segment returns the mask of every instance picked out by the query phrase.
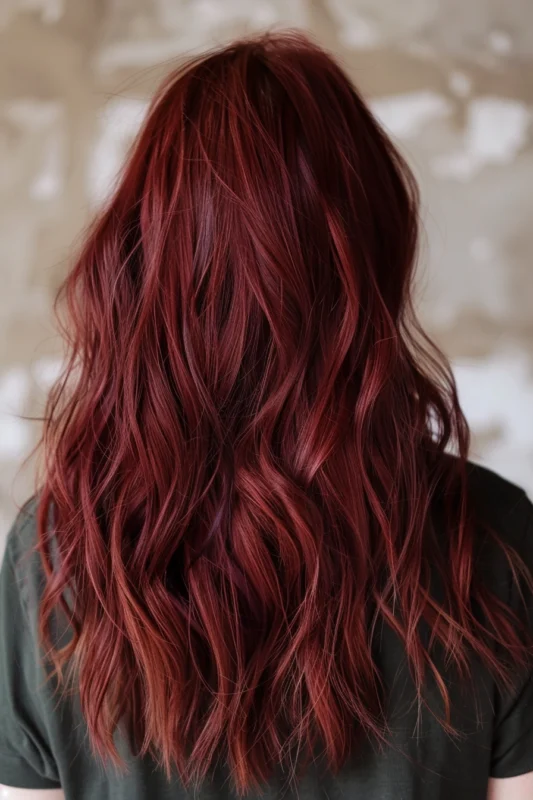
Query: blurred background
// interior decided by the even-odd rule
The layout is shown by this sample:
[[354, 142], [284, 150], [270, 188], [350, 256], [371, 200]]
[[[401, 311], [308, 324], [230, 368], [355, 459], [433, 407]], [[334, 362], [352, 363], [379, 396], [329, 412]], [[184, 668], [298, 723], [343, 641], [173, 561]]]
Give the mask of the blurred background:
[[62, 345], [52, 317], [52, 301], [85, 225], [112, 187], [116, 172], [145, 112], [147, 100], [163, 76], [185, 55], [266, 27], [304, 27], [338, 57], [411, 164], [422, 186], [424, 238], [419, 269], [418, 310], [429, 332], [452, 360], [463, 406], [474, 433], [472, 457], [522, 485], [533, 497], [533, 116], [533, 5], [530, 0], [233, 0], [0, 0], [0, 551], [19, 504], [33, 492], [32, 462], [19, 469], [40, 434], [40, 424], [19, 417], [42, 414], [46, 392], [61, 366]]

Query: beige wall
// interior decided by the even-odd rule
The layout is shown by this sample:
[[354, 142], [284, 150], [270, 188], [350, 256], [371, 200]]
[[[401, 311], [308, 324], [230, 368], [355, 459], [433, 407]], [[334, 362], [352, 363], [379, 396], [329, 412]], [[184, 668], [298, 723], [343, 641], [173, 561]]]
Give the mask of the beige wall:
[[14, 501], [23, 502], [31, 488], [31, 467], [14, 481], [16, 471], [39, 432], [39, 424], [16, 419], [17, 414], [39, 414], [46, 389], [56, 370], [62, 347], [51, 325], [51, 303], [58, 283], [68, 264], [70, 249], [95, 206], [106, 194], [125, 148], [144, 112], [146, 99], [177, 56], [243, 32], [277, 24], [309, 28], [340, 57], [385, 124], [407, 154], [422, 184], [426, 238], [421, 275], [420, 309], [428, 327], [453, 360], [464, 406], [476, 435], [473, 455], [533, 492], [533, 208], [532, 110], [533, 106], [533, 5], [530, 0], [85, 0], [0, 0], [0, 542], [14, 514]]

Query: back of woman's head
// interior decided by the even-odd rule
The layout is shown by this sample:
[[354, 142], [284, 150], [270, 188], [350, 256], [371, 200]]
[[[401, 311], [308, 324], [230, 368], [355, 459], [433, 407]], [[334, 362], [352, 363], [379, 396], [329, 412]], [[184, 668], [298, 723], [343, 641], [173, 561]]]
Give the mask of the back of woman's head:
[[[67, 300], [69, 356], [65, 373], [50, 394], [43, 438], [44, 474], [40, 488], [39, 545], [48, 575], [39, 622], [61, 680], [63, 665], [70, 664], [96, 753], [117, 757], [112, 735], [120, 722], [141, 754], [155, 753], [168, 772], [174, 764], [185, 781], [203, 777], [216, 757], [225, 757], [239, 790], [268, 778], [272, 768], [301, 746], [302, 759], [319, 741], [333, 769], [342, 766], [359, 731], [381, 739], [386, 735], [382, 685], [372, 653], [372, 634], [377, 624], [391, 625], [402, 640], [421, 699], [425, 676], [432, 670], [446, 702], [448, 691], [420, 634], [419, 623], [429, 624], [450, 665], [466, 675], [471, 651], [504, 676], [492, 650], [499, 632], [518, 659], [521, 652], [498, 605], [484, 598], [487, 627], [473, 622], [472, 604], [485, 590], [475, 580], [465, 478], [468, 432], [446, 362], [418, 328], [410, 307], [410, 291], [417, 244], [417, 189], [407, 167], [337, 63], [301, 34], [288, 33], [246, 40], [196, 58], [170, 77], [155, 99], [111, 199], [95, 223], [59, 294]], [[70, 615], [74, 636], [61, 652], [49, 639], [49, 621], [58, 603]], [[450, 527], [444, 552], [433, 535], [430, 509], [437, 494], [445, 498]], [[430, 563], [445, 588], [442, 603], [429, 598]]]

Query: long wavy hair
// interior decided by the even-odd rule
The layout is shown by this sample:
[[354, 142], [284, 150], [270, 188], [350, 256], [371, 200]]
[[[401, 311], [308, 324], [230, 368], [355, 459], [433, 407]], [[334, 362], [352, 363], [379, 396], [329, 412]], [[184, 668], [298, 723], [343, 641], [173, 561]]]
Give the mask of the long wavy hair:
[[[450, 726], [448, 687], [433, 655], [436, 644], [460, 675], [469, 676], [472, 653], [504, 681], [510, 671], [495, 654], [500, 643], [518, 664], [526, 652], [506, 610], [478, 579], [474, 566], [474, 530], [467, 486], [469, 434], [448, 364], [415, 320], [411, 298], [418, 234], [418, 189], [409, 169], [335, 59], [301, 33], [291, 31], [243, 39], [192, 59], [170, 76], [155, 97], [110, 200], [97, 217], [55, 300], [65, 299], [68, 320], [61, 325], [68, 347], [65, 370], [49, 394], [43, 431], [37, 527], [46, 580], [39, 613], [39, 633], [61, 686], [70, 667], [95, 753], [123, 765], [112, 737], [121, 723], [138, 755], [153, 754], [169, 778], [175, 766], [185, 784], [204, 779], [215, 758], [225, 758], [239, 794], [259, 784], [298, 751], [302, 770], [317, 743], [336, 772], [348, 758], [358, 731], [386, 742], [387, 723], [382, 681], [371, 648], [376, 624], [388, 624], [401, 639], [421, 703], [428, 674], [436, 680], [444, 702], [443, 726]], [[51, 635], [52, 614], [62, 608], [74, 635], [60, 648]], [[438, 495], [448, 524], [445, 549], [434, 534], [431, 510]], [[430, 590], [430, 572], [439, 575], [444, 597], [437, 601]], [[430, 644], [419, 633], [422, 623], [431, 627]]]

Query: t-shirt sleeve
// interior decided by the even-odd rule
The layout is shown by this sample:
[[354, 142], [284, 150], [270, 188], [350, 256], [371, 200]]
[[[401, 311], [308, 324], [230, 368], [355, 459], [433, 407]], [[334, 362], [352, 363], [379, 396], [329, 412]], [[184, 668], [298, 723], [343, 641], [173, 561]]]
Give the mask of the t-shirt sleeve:
[[[513, 777], [533, 771], [533, 669], [529, 668], [523, 675], [517, 689], [505, 695], [497, 694], [491, 761], [491, 777], [500, 778]], [[515, 510], [522, 520], [521, 527], [523, 532], [518, 549], [519, 554], [533, 574], [533, 505], [524, 493], [520, 506]], [[529, 625], [533, 633], [533, 594], [520, 582], [526, 604]], [[515, 581], [511, 595], [513, 604], [525, 608]]]
[[[28, 593], [35, 596], [38, 587], [30, 586], [36, 570], [17, 568], [24, 546], [30, 544], [35, 522], [28, 503], [20, 512], [8, 534], [0, 572], [0, 784], [27, 789], [57, 789], [61, 787], [57, 766], [50, 748], [46, 716], [40, 702], [40, 688], [47, 677], [40, 663], [40, 653], [27, 603]], [[39, 554], [32, 554], [31, 559], [35, 558]]]

